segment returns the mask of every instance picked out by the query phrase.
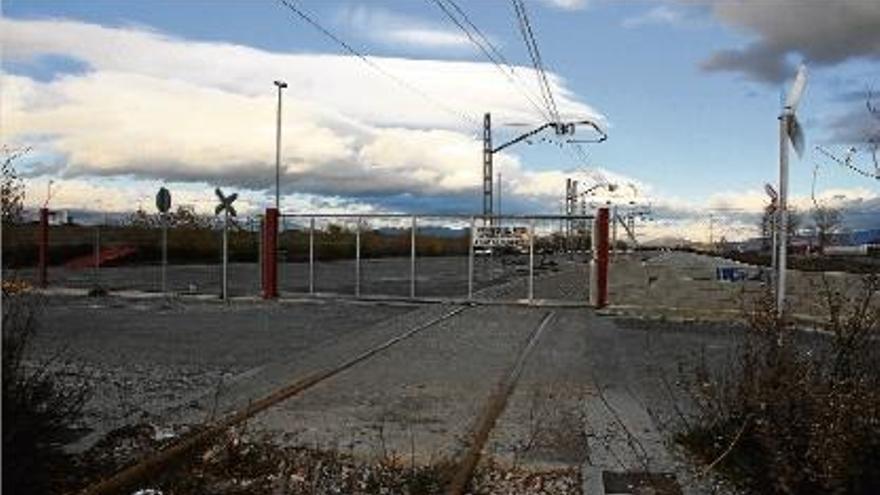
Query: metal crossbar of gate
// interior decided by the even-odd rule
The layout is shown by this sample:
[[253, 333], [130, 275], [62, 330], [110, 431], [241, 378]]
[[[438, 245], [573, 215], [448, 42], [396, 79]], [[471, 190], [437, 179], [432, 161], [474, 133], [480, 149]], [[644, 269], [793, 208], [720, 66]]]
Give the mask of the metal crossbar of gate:
[[303, 214], [281, 214], [278, 229], [278, 291], [285, 296], [301, 295], [456, 302], [588, 305], [590, 293], [591, 234], [594, 215], [538, 215], [494, 216], [489, 222], [481, 216], [457, 215], [354, 214]]

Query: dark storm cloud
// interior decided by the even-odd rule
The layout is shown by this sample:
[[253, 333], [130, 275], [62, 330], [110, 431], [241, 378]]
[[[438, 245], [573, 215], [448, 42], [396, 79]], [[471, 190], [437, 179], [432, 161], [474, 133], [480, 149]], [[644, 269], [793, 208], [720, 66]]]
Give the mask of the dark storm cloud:
[[718, 51], [701, 64], [704, 70], [738, 72], [753, 80], [770, 83], [780, 83], [792, 74], [792, 59], [804, 59], [813, 65], [830, 66], [855, 58], [880, 60], [880, 1], [870, 0], [803, 1], [799, 2], [786, 1], [745, 0], [736, 2], [707, 0], [712, 6], [714, 15], [723, 23], [756, 36], [746, 47]]
[[854, 101], [846, 111], [834, 119], [829, 126], [830, 135], [828, 139], [830, 143], [853, 145], [865, 145], [871, 137], [875, 139], [880, 135], [880, 116], [871, 114], [868, 110], [864, 101]]

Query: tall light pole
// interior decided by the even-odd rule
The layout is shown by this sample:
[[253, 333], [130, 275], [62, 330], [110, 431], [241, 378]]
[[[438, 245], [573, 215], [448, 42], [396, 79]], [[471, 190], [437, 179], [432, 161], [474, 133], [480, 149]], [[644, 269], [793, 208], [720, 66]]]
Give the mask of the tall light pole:
[[280, 210], [280, 158], [281, 136], [281, 125], [282, 103], [282, 89], [287, 88], [287, 83], [280, 80], [275, 80], [274, 83], [278, 90], [277, 120], [276, 131], [276, 171], [275, 184], [276, 188], [275, 195], [275, 206], [276, 210]]

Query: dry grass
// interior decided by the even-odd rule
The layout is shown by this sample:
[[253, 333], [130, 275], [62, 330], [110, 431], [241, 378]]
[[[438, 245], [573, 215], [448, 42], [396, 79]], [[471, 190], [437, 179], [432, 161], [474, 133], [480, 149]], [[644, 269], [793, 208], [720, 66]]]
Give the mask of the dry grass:
[[875, 274], [864, 276], [859, 297], [846, 297], [846, 291], [825, 281], [823, 295], [830, 316], [824, 333], [805, 333], [776, 318], [770, 295], [758, 301], [750, 316], [750, 328], [732, 363], [721, 372], [710, 372], [706, 362], [698, 366], [692, 388], [699, 412], [697, 420], [678, 438], [707, 462], [707, 470], [717, 468], [727, 473], [751, 492], [772, 494], [807, 493], [871, 494], [880, 492], [880, 380], [880, 317], [871, 302], [880, 293], [880, 277]]
[[3, 474], [3, 492], [36, 494], [54, 492], [53, 484], [65, 467], [70, 464], [70, 459], [61, 448], [78, 435], [76, 424], [90, 391], [84, 382], [60, 365], [61, 353], [39, 363], [30, 359], [29, 350], [37, 330], [37, 316], [40, 305], [39, 299], [31, 295], [6, 292], [3, 299], [2, 332], [2, 374]]

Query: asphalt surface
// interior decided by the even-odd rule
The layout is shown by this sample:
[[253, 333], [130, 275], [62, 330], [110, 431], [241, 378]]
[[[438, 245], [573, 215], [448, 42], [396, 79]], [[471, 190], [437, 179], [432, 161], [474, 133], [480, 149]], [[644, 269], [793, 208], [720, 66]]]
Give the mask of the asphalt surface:
[[[685, 480], [689, 469], [668, 442], [680, 409], [687, 410], [687, 401], [677, 386], [680, 368], [693, 364], [701, 353], [717, 363], [735, 343], [742, 329], [728, 325], [673, 324], [599, 317], [592, 310], [501, 306], [469, 307], [251, 419], [247, 428], [271, 432], [280, 442], [338, 449], [369, 460], [390, 455], [418, 463], [457, 458], [472, 440], [471, 431], [485, 409], [490, 396], [517, 358], [530, 334], [549, 311], [555, 315], [531, 353], [484, 450], [484, 459], [539, 470], [566, 467], [614, 472], [633, 470], [672, 473]], [[106, 431], [126, 424], [148, 422], [170, 431], [239, 410], [276, 389], [319, 370], [332, 367], [454, 309], [445, 305], [381, 305], [372, 303], [320, 302], [185, 305], [110, 299], [67, 299], [48, 302], [37, 346], [44, 354], [63, 347], [67, 359], [93, 380], [97, 392], [88, 407], [87, 426], [96, 430], [79, 445], [82, 449]]]
[[[162, 288], [162, 270], [160, 265], [124, 265], [95, 268], [72, 269], [59, 266], [51, 266], [48, 271], [49, 286], [88, 289], [99, 286], [111, 291], [131, 291], [160, 292]], [[438, 297], [463, 298], [468, 296], [468, 257], [416, 257], [415, 289], [417, 297]], [[410, 293], [411, 263], [410, 258], [376, 258], [360, 260], [360, 294], [366, 296], [408, 297]], [[474, 290], [478, 291], [519, 278], [523, 280], [522, 284], [508, 294], [511, 299], [522, 299], [528, 296], [525, 278], [528, 274], [528, 257], [524, 255], [474, 256]], [[220, 295], [223, 267], [217, 263], [197, 265], [169, 265], [166, 269], [166, 287], [168, 292], [183, 294], [203, 294]], [[356, 294], [356, 264], [354, 260], [339, 260], [314, 262], [314, 292], [352, 296]], [[258, 263], [229, 263], [228, 268], [228, 291], [231, 296], [251, 296], [260, 294], [260, 272]], [[278, 289], [283, 294], [304, 294], [310, 292], [308, 263], [280, 263], [278, 269]], [[545, 257], [535, 255], [535, 273], [538, 277], [583, 260], [583, 255]], [[21, 278], [33, 284], [37, 282], [35, 269], [4, 270], [4, 278]], [[588, 279], [584, 278], [581, 292], [573, 291], [563, 297], [580, 297], [586, 290]], [[535, 297], [542, 297], [545, 291], [537, 287]]]
[[[252, 418], [248, 427], [271, 433], [285, 443], [342, 449], [366, 460], [391, 455], [417, 463], [456, 458], [473, 442], [473, 429], [487, 410], [489, 398], [518, 359], [531, 333], [549, 312], [553, 318], [532, 349], [483, 450], [483, 460], [536, 469], [576, 468], [584, 473], [639, 471], [675, 474], [686, 494], [704, 491], [670, 438], [691, 404], [679, 383], [698, 359], [720, 367], [743, 332], [735, 323], [669, 323], [600, 316], [590, 309], [495, 305], [469, 307], [436, 325], [424, 326], [461, 305], [381, 303], [325, 299], [270, 302], [199, 303], [172, 299], [109, 298], [47, 298], [35, 347], [37, 359], [62, 354], [61, 365], [95, 384], [95, 393], [86, 410], [85, 426], [94, 430], [76, 448], [84, 448], [111, 429], [127, 424], [149, 422], [169, 432], [247, 408], [249, 404], [286, 385], [340, 365], [415, 328], [425, 328]], [[560, 259], [537, 274], [534, 287], [536, 298], [586, 300], [587, 266], [575, 260]], [[478, 289], [482, 299], [524, 299], [528, 286], [517, 263], [499, 264], [498, 271], [515, 274]]]
[[56, 366], [63, 366], [72, 374], [84, 377], [94, 386], [93, 396], [85, 411], [86, 427], [96, 431], [84, 441], [83, 447], [104, 432], [133, 422], [199, 422], [222, 412], [225, 398], [236, 383], [251, 377], [251, 392], [241, 402], [246, 403], [265, 389], [282, 382], [287, 376], [279, 372], [276, 382], [268, 381], [265, 388], [257, 387], [261, 371], [303, 360], [317, 348], [348, 340], [356, 340], [353, 336], [376, 324], [410, 312], [412, 308], [374, 305], [271, 304], [267, 305], [178, 304], [157, 300], [134, 301], [115, 298], [60, 298], [45, 300], [33, 349], [37, 363], [49, 360]]

